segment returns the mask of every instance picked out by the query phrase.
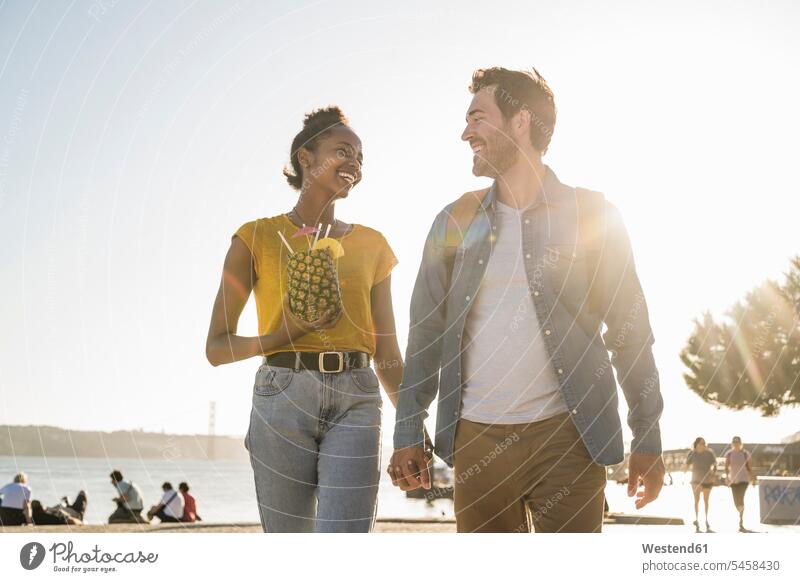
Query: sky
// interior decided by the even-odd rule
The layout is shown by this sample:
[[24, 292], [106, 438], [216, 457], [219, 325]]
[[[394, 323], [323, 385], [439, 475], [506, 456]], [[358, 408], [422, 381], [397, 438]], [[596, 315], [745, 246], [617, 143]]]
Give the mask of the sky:
[[[364, 180], [337, 208], [337, 217], [381, 230], [400, 259], [392, 278], [399, 341], [405, 351], [410, 296], [426, 232], [437, 211], [465, 191], [488, 185], [471, 174], [471, 150], [461, 141], [472, 70], [483, 66], [537, 67], [554, 90], [559, 117], [546, 161], [564, 183], [600, 190], [620, 208], [630, 234], [656, 340], [654, 347], [665, 405], [661, 426], [664, 448], [687, 447], [698, 434], [715, 443], [740, 433], [745, 441], [773, 442], [800, 430], [800, 409], [788, 410], [777, 417], [715, 409], [687, 389], [678, 355], [697, 317], [707, 308], [718, 314], [767, 277], [779, 278], [798, 249], [796, 159], [800, 156], [800, 38], [796, 35], [800, 6], [792, 2], [569, 2], [260, 2], [6, 1], [0, 10], [0, 424], [48, 424], [79, 430], [139, 429], [183, 433], [206, 433], [209, 402], [216, 401], [216, 433], [238, 435], [246, 433], [257, 358], [213, 368], [204, 357], [208, 324], [231, 234], [245, 221], [289, 211], [297, 197], [280, 174], [305, 112], [334, 102], [342, 107], [364, 144]], [[239, 323], [240, 334], [257, 335], [256, 309], [251, 298]], [[394, 414], [385, 401], [384, 442], [389, 444]]]

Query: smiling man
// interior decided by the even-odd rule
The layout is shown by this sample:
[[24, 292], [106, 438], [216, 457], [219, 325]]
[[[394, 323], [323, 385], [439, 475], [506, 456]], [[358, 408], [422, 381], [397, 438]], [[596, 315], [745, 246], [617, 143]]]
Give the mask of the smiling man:
[[624, 460], [616, 381], [610, 369], [613, 363], [628, 405], [628, 423], [633, 433], [629, 463], [629, 496], [637, 495], [637, 509], [657, 498], [663, 482], [659, 420], [663, 405], [651, 347], [654, 340], [626, 229], [616, 208], [597, 193], [564, 185], [541, 159], [549, 146], [557, 115], [552, 92], [537, 70], [479, 69], [473, 74], [463, 139], [473, 148], [473, 175], [493, 178], [492, 188], [467, 193], [441, 210], [430, 228], [412, 298], [410, 331], [394, 436], [395, 451], [388, 469], [394, 483], [405, 490], [431, 486], [424, 448], [423, 420], [438, 391], [435, 451], [455, 471], [455, 509], [458, 532], [600, 532], [602, 525], [606, 467]]

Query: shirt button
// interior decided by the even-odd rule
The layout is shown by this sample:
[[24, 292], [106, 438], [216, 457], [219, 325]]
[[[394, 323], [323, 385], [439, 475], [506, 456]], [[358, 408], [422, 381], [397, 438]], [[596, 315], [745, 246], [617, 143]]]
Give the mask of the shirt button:
[[571, 414], [576, 415], [577, 413], [577, 409], [573, 409], [571, 412]]
[[458, 411], [457, 411], [453, 413], [454, 418], [455, 417], [458, 417]]
[[550, 335], [551, 331], [548, 329], [546, 330], [545, 331], [545, 335]]
[[479, 259], [479, 264], [483, 264], [483, 259]]
[[470, 300], [470, 296], [466, 296], [466, 300], [469, 301]]
[[534, 296], [539, 296], [539, 292], [538, 291], [534, 291]]
[[525, 224], [529, 224], [530, 222], [530, 220], [529, 219], [525, 219], [524, 222]]
[[563, 374], [563, 369], [560, 368], [556, 371], [558, 371], [558, 374], [561, 374], [559, 375]]
[[530, 259], [531, 258], [531, 254], [529, 253], [527, 253], [526, 256], [526, 258]]

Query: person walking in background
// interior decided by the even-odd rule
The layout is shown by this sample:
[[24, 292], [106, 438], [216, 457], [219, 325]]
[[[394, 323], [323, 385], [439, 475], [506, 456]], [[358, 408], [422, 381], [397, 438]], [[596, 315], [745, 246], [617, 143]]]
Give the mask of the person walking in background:
[[[345, 223], [334, 216], [336, 201], [347, 198], [362, 179], [362, 142], [338, 107], [333, 106], [308, 113], [291, 146], [290, 167], [283, 171], [290, 186], [300, 193], [295, 206], [286, 213], [246, 222], [233, 234], [210, 323], [206, 349], [206, 357], [214, 367], [260, 355], [262, 362], [255, 375], [250, 423], [244, 442], [251, 459], [261, 523], [265, 532], [370, 532], [374, 524], [380, 472], [381, 383], [393, 404], [402, 377], [403, 361], [396, 337], [391, 292], [391, 272], [398, 261], [382, 233], [365, 225]], [[238, 321], [252, 291], [258, 315], [258, 338], [237, 335]]]
[[143, 523], [147, 521], [141, 514], [143, 507], [143, 503], [141, 491], [138, 486], [131, 481], [124, 480], [122, 473], [115, 469], [110, 475], [112, 484], [120, 495], [112, 499], [117, 503], [117, 508], [109, 517], [109, 524], [116, 523]]
[[181, 482], [178, 488], [184, 500], [184, 507], [183, 516], [181, 519], [182, 522], [189, 522], [202, 521], [201, 517], [197, 515], [195, 498], [189, 492], [189, 485], [185, 482]]
[[734, 503], [739, 515], [739, 532], [744, 533], [751, 532], [743, 526], [743, 515], [745, 507], [745, 496], [749, 483], [756, 484], [756, 480], [751, 461], [751, 454], [743, 448], [742, 439], [738, 436], [734, 436], [731, 443], [731, 447], [725, 455], [725, 474], [726, 482], [730, 487]]
[[[459, 476], [454, 485], [454, 506], [458, 532], [598, 532], [602, 529], [606, 466], [623, 462], [624, 452], [614, 367], [628, 406], [627, 420], [632, 432], [628, 492], [639, 509], [657, 498], [665, 480], [659, 423], [663, 402], [651, 346], [654, 341], [644, 295], [636, 272], [629, 237], [618, 210], [599, 193], [564, 185], [542, 159], [549, 146], [557, 115], [553, 93], [538, 71], [516, 71], [498, 67], [474, 71], [463, 139], [473, 150], [473, 175], [493, 178], [492, 187], [468, 193], [446, 206], [435, 218], [429, 232], [412, 296], [408, 346], [394, 429], [394, 453], [387, 471], [403, 491], [431, 485], [424, 445], [424, 420], [438, 391], [435, 451]], [[485, 458], [493, 458], [491, 466], [480, 465]]]
[[701, 437], [696, 437], [693, 446], [686, 459], [686, 467], [691, 468], [692, 474], [691, 482], [694, 498], [695, 519], [693, 523], [696, 532], [700, 533], [699, 522], [699, 501], [701, 494], [703, 498], [706, 533], [713, 533], [710, 527], [708, 517], [710, 493], [716, 477], [716, 458], [714, 454], [706, 445], [705, 440]]
[[28, 484], [27, 476], [23, 471], [14, 476], [13, 481], [0, 489], [0, 525], [9, 526], [15, 526], [27, 524], [32, 526], [32, 509], [31, 502], [32, 492]]
[[180, 522], [184, 512], [184, 500], [182, 494], [178, 491], [174, 490], [170, 482], [164, 482], [162, 485], [163, 494], [161, 499], [158, 504], [150, 508], [146, 516], [152, 521], [153, 517], [158, 517], [162, 523], [169, 522], [169, 523]]

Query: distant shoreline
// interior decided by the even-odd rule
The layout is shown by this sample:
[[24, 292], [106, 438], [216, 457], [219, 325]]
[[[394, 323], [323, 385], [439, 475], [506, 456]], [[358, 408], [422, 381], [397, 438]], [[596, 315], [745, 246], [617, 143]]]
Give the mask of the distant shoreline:
[[206, 460], [250, 461], [242, 437], [168, 434], [133, 430], [123, 430], [110, 432], [70, 430], [51, 426], [29, 426], [0, 425], [0, 456], [18, 457], [119, 458], [158, 459], [168, 460], [176, 458]]

